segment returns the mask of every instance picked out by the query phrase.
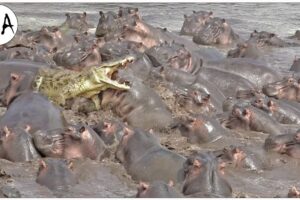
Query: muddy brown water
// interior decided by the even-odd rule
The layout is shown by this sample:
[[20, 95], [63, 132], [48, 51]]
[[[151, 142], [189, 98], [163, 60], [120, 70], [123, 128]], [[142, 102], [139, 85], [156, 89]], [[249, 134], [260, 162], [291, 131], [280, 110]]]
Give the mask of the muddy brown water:
[[[211, 10], [218, 16], [226, 18], [241, 37], [247, 38], [254, 29], [275, 32], [283, 38], [293, 34], [300, 26], [300, 3], [229, 3], [224, 4], [192, 3], [175, 3], [163, 4], [159, 3], [145, 4], [95, 4], [87, 3], [69, 4], [65, 3], [25, 4], [5, 4], [15, 11], [18, 17], [20, 29], [38, 29], [44, 25], [58, 25], [65, 20], [64, 12], [87, 12], [89, 21], [96, 26], [99, 18], [98, 11], [117, 11], [119, 6], [127, 6], [138, 7], [145, 21], [155, 26], [164, 27], [176, 32], [180, 30], [183, 20], [183, 14], [188, 14], [195, 10]], [[300, 187], [300, 161], [283, 155], [267, 154], [262, 150], [263, 143], [267, 135], [262, 133], [242, 131], [230, 131], [230, 138], [223, 137], [213, 142], [201, 145], [188, 144], [186, 138], [182, 137], [178, 131], [164, 130], [156, 132], [162, 144], [168, 148], [182, 155], [187, 156], [196, 151], [204, 151], [220, 149], [233, 145], [246, 146], [255, 154], [256, 162], [260, 162], [260, 169], [238, 169], [228, 166], [225, 171], [226, 177], [233, 189], [234, 197], [285, 197], [292, 186]], [[0, 159], [0, 197], [131, 197], [135, 195], [137, 183], [131, 179], [122, 165], [115, 160], [114, 155], [102, 161], [80, 160], [74, 160], [73, 170], [80, 183], [69, 190], [56, 193], [43, 186], [39, 185], [35, 181], [38, 169], [38, 161], [15, 163]], [[300, 48], [290, 47], [292, 48], [274, 48], [266, 53], [265, 57], [269, 64], [279, 69], [288, 69], [294, 57], [300, 54]], [[111, 110], [106, 109], [86, 115], [69, 110], [63, 111], [68, 123], [86, 122], [90, 125], [104, 119], [118, 118]], [[169, 91], [162, 85], [155, 85], [153, 87], [172, 111], [175, 117], [188, 114], [175, 104], [175, 100]], [[5, 108], [0, 108], [0, 116], [5, 112]], [[228, 49], [222, 49], [223, 53]]]

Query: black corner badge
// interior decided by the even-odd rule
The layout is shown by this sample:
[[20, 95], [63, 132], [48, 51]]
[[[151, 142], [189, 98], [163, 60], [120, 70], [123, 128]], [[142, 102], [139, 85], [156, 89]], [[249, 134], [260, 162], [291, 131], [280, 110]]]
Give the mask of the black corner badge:
[[17, 18], [13, 11], [9, 8], [3, 5], [0, 5], [0, 45], [2, 45], [10, 41], [15, 35], [17, 31], [17, 26], [18, 26], [17, 22]]

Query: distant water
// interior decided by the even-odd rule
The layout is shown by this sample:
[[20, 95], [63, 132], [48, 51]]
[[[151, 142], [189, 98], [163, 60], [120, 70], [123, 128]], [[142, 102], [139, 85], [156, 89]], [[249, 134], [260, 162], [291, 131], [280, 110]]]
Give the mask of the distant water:
[[[138, 7], [143, 18], [147, 22], [158, 27], [165, 27], [169, 30], [177, 32], [180, 30], [184, 20], [183, 15], [185, 14], [190, 15], [194, 9], [196, 11], [202, 10], [213, 11], [215, 16], [225, 18], [232, 26], [235, 32], [239, 34], [243, 39], [247, 39], [253, 30], [262, 31], [262, 30], [276, 33], [281, 37], [286, 37], [291, 35], [298, 29], [300, 29], [300, 3], [222, 3], [202, 3], [197, 3], [9, 3], [5, 4], [15, 11], [17, 15], [20, 29], [38, 29], [46, 25], [58, 25], [65, 21], [65, 12], [87, 12], [88, 16], [88, 21], [96, 27], [99, 19], [99, 11], [113, 11], [117, 12], [120, 6], [127, 7], [125, 6]], [[300, 57], [300, 48], [276, 48], [271, 51], [267, 57], [268, 62], [272, 65], [279, 68], [285, 69], [289, 68], [295, 56]]]

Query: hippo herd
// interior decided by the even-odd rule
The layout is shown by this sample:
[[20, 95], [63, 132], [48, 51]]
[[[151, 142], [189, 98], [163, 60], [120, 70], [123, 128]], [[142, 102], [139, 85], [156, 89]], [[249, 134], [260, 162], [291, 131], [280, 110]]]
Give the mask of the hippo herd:
[[[115, 187], [121, 187], [135, 197], [177, 198], [184, 197], [238, 197], [247, 196], [247, 192], [239, 193], [240, 188], [247, 188], [253, 177], [268, 176], [274, 172], [281, 180], [280, 171], [293, 170], [293, 166], [300, 157], [300, 57], [294, 60], [289, 71], [275, 69], [262, 59], [266, 51], [273, 48], [300, 47], [300, 30], [290, 37], [282, 38], [271, 32], [254, 30], [245, 41], [235, 31], [227, 20], [217, 16], [211, 11], [194, 11], [189, 15], [184, 15], [184, 22], [178, 35], [165, 28], [157, 28], [146, 22], [140, 14], [138, 8], [120, 7], [118, 11], [99, 12], [99, 20], [95, 33], [91, 33], [92, 24], [87, 22], [87, 13], [67, 13], [65, 22], [57, 26], [45, 26], [38, 30], [19, 30], [12, 41], [0, 47], [0, 96], [3, 113], [0, 119], [0, 186], [6, 181], [7, 185], [0, 188], [0, 197], [27, 197], [17, 183], [22, 169], [31, 174], [23, 183], [36, 188], [29, 196], [36, 197], [43, 193], [47, 196], [63, 197], [71, 191], [82, 191], [83, 198], [89, 191], [88, 180], [94, 180], [99, 190], [109, 190]], [[58, 77], [50, 79], [48, 86], [58, 85], [63, 88], [71, 82], [79, 82], [83, 76], [90, 89], [85, 93], [93, 95], [74, 95], [66, 99], [63, 104], [57, 104], [51, 97], [61, 94], [62, 89], [56, 88], [49, 93], [35, 90], [37, 77], [41, 80], [47, 80], [47, 74], [40, 74], [41, 70], [61, 73]], [[105, 85], [93, 85], [91, 78], [103, 80], [102, 74], [92, 77], [87, 71], [98, 65], [114, 83], [126, 84], [126, 91]], [[298, 179], [285, 186], [285, 197], [300, 197]], [[131, 61], [112, 71], [102, 65], [115, 63], [129, 55]], [[99, 192], [93, 197], [115, 197], [117, 192], [107, 196]], [[248, 190], [256, 191], [262, 185], [253, 183]], [[220, 50], [224, 46], [234, 47], [224, 55]], [[77, 75], [67, 79], [62, 78], [69, 73]], [[123, 174], [121, 178], [114, 173], [121, 170]], [[283, 194], [265, 193], [269, 197]], [[100, 174], [107, 179], [96, 179]], [[110, 187], [102, 188], [111, 181]], [[107, 163], [117, 167], [113, 170]], [[81, 90], [74, 86], [72, 91]], [[15, 162], [17, 171], [13, 172]], [[255, 197], [252, 191], [249, 196]]]

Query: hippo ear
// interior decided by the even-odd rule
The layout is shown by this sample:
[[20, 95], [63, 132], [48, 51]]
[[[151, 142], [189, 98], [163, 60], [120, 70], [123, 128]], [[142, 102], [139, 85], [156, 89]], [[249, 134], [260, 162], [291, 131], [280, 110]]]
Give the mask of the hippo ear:
[[174, 187], [174, 183], [173, 180], [169, 180], [168, 185], [170, 187]]
[[252, 32], [257, 33], [258, 33], [256, 29]]
[[195, 10], [191, 11], [193, 12], [193, 14], [197, 12]]
[[200, 67], [204, 66], [203, 65], [203, 59], [200, 58]]
[[223, 17], [222, 22], [222, 23], [226, 23], [226, 21]]
[[200, 161], [196, 159], [193, 161], [193, 166], [199, 168], [201, 167], [201, 161]]
[[39, 162], [40, 168], [44, 168], [43, 169], [47, 167], [47, 165], [45, 161], [41, 159]]
[[210, 15], [208, 16], [212, 16], [213, 14], [213, 12], [211, 10], [208, 14]]
[[105, 16], [103, 12], [101, 11], [99, 11], [99, 14], [101, 18], [103, 17], [104, 19]]
[[160, 67], [159, 72], [160, 73], [164, 72], [164, 67], [162, 67], [164, 66]]
[[20, 79], [20, 75], [15, 73], [11, 73], [10, 75], [10, 79], [13, 81], [18, 81]]
[[27, 132], [28, 132], [32, 129], [31, 126], [27, 124], [28, 125], [26, 125], [24, 130]]
[[73, 161], [69, 160], [68, 162], [67, 160], [67, 167], [71, 170], [73, 170], [74, 166], [74, 165]]
[[83, 18], [86, 18], [87, 14], [86, 12], [83, 12], [83, 16], [82, 14]]
[[163, 31], [166, 32], [167, 30], [166, 26], [164, 29], [163, 27]]
[[66, 19], [70, 19], [70, 14], [69, 13], [65, 13], [65, 16], [68, 18]]
[[275, 35], [276, 34], [272, 33], [270, 35], [271, 39], [273, 37], [275, 37]]
[[74, 35], [74, 39], [76, 42], [77, 44], [79, 41], [79, 36], [78, 35]]
[[7, 126], [6, 125], [3, 129], [4, 131], [5, 137], [9, 137], [7, 136], [11, 135], [11, 131], [9, 130]]
[[184, 17], [185, 20], [187, 17], [187, 15], [186, 14], [183, 15]]
[[139, 189], [142, 191], [147, 190], [149, 188], [149, 184], [148, 184], [144, 182], [140, 182], [139, 185]]
[[221, 162], [219, 165], [219, 170], [222, 175], [226, 174], [225, 173], [224, 168], [225, 170], [226, 164], [225, 162]]

